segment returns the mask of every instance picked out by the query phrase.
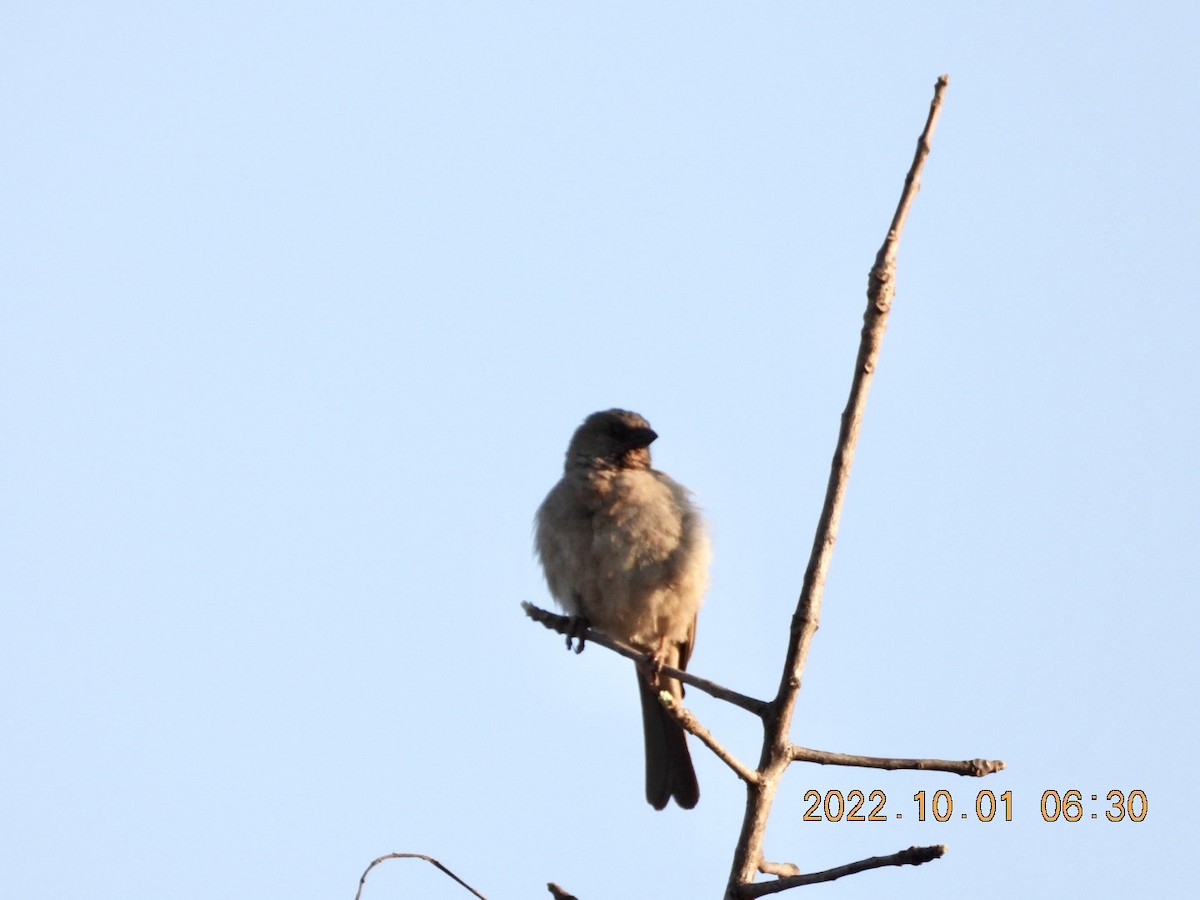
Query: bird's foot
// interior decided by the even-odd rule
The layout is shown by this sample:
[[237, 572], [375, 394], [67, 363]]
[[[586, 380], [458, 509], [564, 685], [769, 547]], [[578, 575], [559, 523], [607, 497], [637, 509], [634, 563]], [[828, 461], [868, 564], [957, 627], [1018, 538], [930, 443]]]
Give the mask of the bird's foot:
[[656, 651], [652, 653], [647, 653], [648, 664], [648, 673], [651, 685], [657, 688], [662, 670], [669, 657], [669, 645], [665, 635], [659, 641]]
[[662, 669], [665, 663], [665, 654], [647, 651], [639, 667], [648, 684], [653, 687], [657, 687], [659, 682]]
[[573, 647], [577, 654], [582, 652], [584, 648], [586, 634], [591, 624], [586, 617], [578, 615], [569, 616], [568, 630], [566, 632], [566, 645], [569, 652], [572, 648], [572, 642], [577, 640], [577, 646]]

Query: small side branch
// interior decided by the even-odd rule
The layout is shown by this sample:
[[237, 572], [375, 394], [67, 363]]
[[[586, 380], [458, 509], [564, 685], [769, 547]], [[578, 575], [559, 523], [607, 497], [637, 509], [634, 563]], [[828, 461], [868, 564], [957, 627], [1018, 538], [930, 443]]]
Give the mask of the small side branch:
[[[663, 666], [661, 672], [712, 696], [745, 710], [762, 718], [770, 704], [737, 692], [711, 681], [681, 670]], [[578, 629], [571, 617], [559, 615], [524, 601], [521, 605], [527, 616], [551, 630], [563, 635], [577, 636]], [[637, 662], [646, 662], [647, 654], [593, 629], [587, 629], [582, 639], [602, 646]]]
[[801, 874], [799, 867], [791, 863], [780, 863], [760, 860], [758, 867], [758, 871], [764, 874], [786, 877], [797, 876]]
[[741, 780], [748, 784], [757, 784], [760, 779], [760, 773], [748, 767], [712, 736], [711, 732], [701, 724], [690, 710], [674, 702], [674, 698], [666, 691], [659, 693], [659, 698], [668, 711], [684, 729], [695, 736], [732, 770]]
[[354, 900], [360, 900], [367, 875], [376, 866], [387, 860], [394, 859], [410, 858], [423, 860], [433, 865], [480, 900], [487, 899], [437, 860], [429, 856], [415, 853], [401, 853], [397, 852], [384, 855], [372, 861], [360, 877], [359, 885]]
[[842, 877], [877, 868], [908, 865], [919, 865], [941, 857], [947, 852], [944, 844], [920, 847], [915, 846], [888, 856], [873, 857], [819, 872], [785, 877], [769, 882], [742, 884], [737, 889], [737, 896], [749, 900], [797, 887], [836, 880]]
[[864, 756], [817, 750], [793, 745], [789, 748], [791, 760], [828, 765], [852, 766], [890, 770], [919, 770], [940, 771], [964, 776], [981, 777], [1006, 769], [1006, 763], [1001, 760], [976, 759], [959, 761], [932, 759], [885, 758]]

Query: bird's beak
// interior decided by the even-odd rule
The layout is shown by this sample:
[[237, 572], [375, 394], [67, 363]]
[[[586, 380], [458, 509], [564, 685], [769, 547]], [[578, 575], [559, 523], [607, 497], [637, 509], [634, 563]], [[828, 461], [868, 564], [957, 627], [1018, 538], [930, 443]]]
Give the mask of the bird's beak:
[[628, 444], [631, 449], [638, 449], [648, 447], [658, 436], [656, 432], [648, 428], [637, 428], [630, 431], [628, 437]]

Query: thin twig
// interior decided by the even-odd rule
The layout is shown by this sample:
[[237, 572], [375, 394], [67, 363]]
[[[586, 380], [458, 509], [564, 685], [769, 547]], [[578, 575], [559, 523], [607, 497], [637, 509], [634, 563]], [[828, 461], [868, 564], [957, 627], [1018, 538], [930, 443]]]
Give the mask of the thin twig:
[[487, 899], [437, 860], [427, 855], [414, 853], [390, 853], [373, 860], [360, 877], [358, 889], [355, 896], [355, 900], [360, 900], [367, 875], [374, 867], [387, 860], [394, 859], [409, 858], [420, 859], [428, 862], [433, 865], [481, 900]]
[[[768, 703], [732, 690], [714, 682], [684, 671], [663, 665], [659, 672], [674, 678], [714, 697], [723, 700], [760, 717], [764, 715]], [[576, 636], [578, 630], [573, 619], [567, 616], [559, 615], [538, 607], [528, 602], [522, 602], [521, 607], [531, 619], [560, 634]], [[582, 640], [597, 644], [637, 662], [646, 662], [647, 654], [593, 629], [586, 629]]]
[[869, 389], [876, 368], [894, 292], [895, 262], [899, 241], [908, 212], [919, 188], [920, 176], [940, 112], [948, 76], [938, 78], [928, 115], [895, 214], [869, 275], [866, 310], [850, 393], [842, 419], [824, 501], [789, 636], [789, 643], [777, 694], [764, 721], [764, 745], [760, 763], [761, 783], [748, 787], [746, 809], [726, 891], [727, 898], [735, 897], [742, 886], [751, 884], [755, 877], [770, 809], [779, 780], [790, 761], [789, 733], [811, 640], [818, 627], [824, 585], [838, 531], [841, 512]]
[[964, 776], [981, 777], [1006, 769], [1006, 763], [1001, 760], [976, 759], [957, 761], [933, 759], [916, 759], [871, 757], [818, 750], [792, 745], [790, 749], [791, 759], [825, 765], [836, 765], [895, 770], [917, 770], [940, 771]]
[[698, 738], [742, 780], [747, 783], [757, 783], [760, 774], [746, 765], [714, 738], [709, 730], [700, 724], [692, 712], [675, 701], [669, 692], [664, 691], [659, 694], [660, 702], [684, 729]]
[[868, 858], [820, 872], [784, 877], [774, 881], [744, 884], [737, 888], [736, 893], [743, 900], [749, 900], [797, 887], [831, 881], [849, 875], [881, 867], [911, 865], [920, 865], [943, 856], [947, 849], [944, 844], [920, 847], [915, 846], [888, 856]]

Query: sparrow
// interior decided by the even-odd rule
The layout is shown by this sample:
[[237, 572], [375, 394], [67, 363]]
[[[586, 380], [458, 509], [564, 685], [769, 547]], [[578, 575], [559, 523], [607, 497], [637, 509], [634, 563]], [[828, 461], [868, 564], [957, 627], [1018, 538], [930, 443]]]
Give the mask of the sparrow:
[[683, 729], [658, 699], [658, 691], [667, 691], [678, 703], [684, 694], [679, 680], [659, 674], [663, 666], [685, 670], [694, 646], [698, 610], [707, 587], [710, 547], [706, 526], [687, 489], [651, 465], [649, 446], [658, 436], [643, 416], [620, 408], [593, 413], [576, 430], [568, 446], [562, 475], [537, 511], [535, 546], [551, 595], [566, 612], [588, 626], [647, 653], [647, 661], [636, 666], [645, 740], [646, 800], [659, 811], [673, 798], [681, 808], [692, 809], [699, 800], [699, 789]]

